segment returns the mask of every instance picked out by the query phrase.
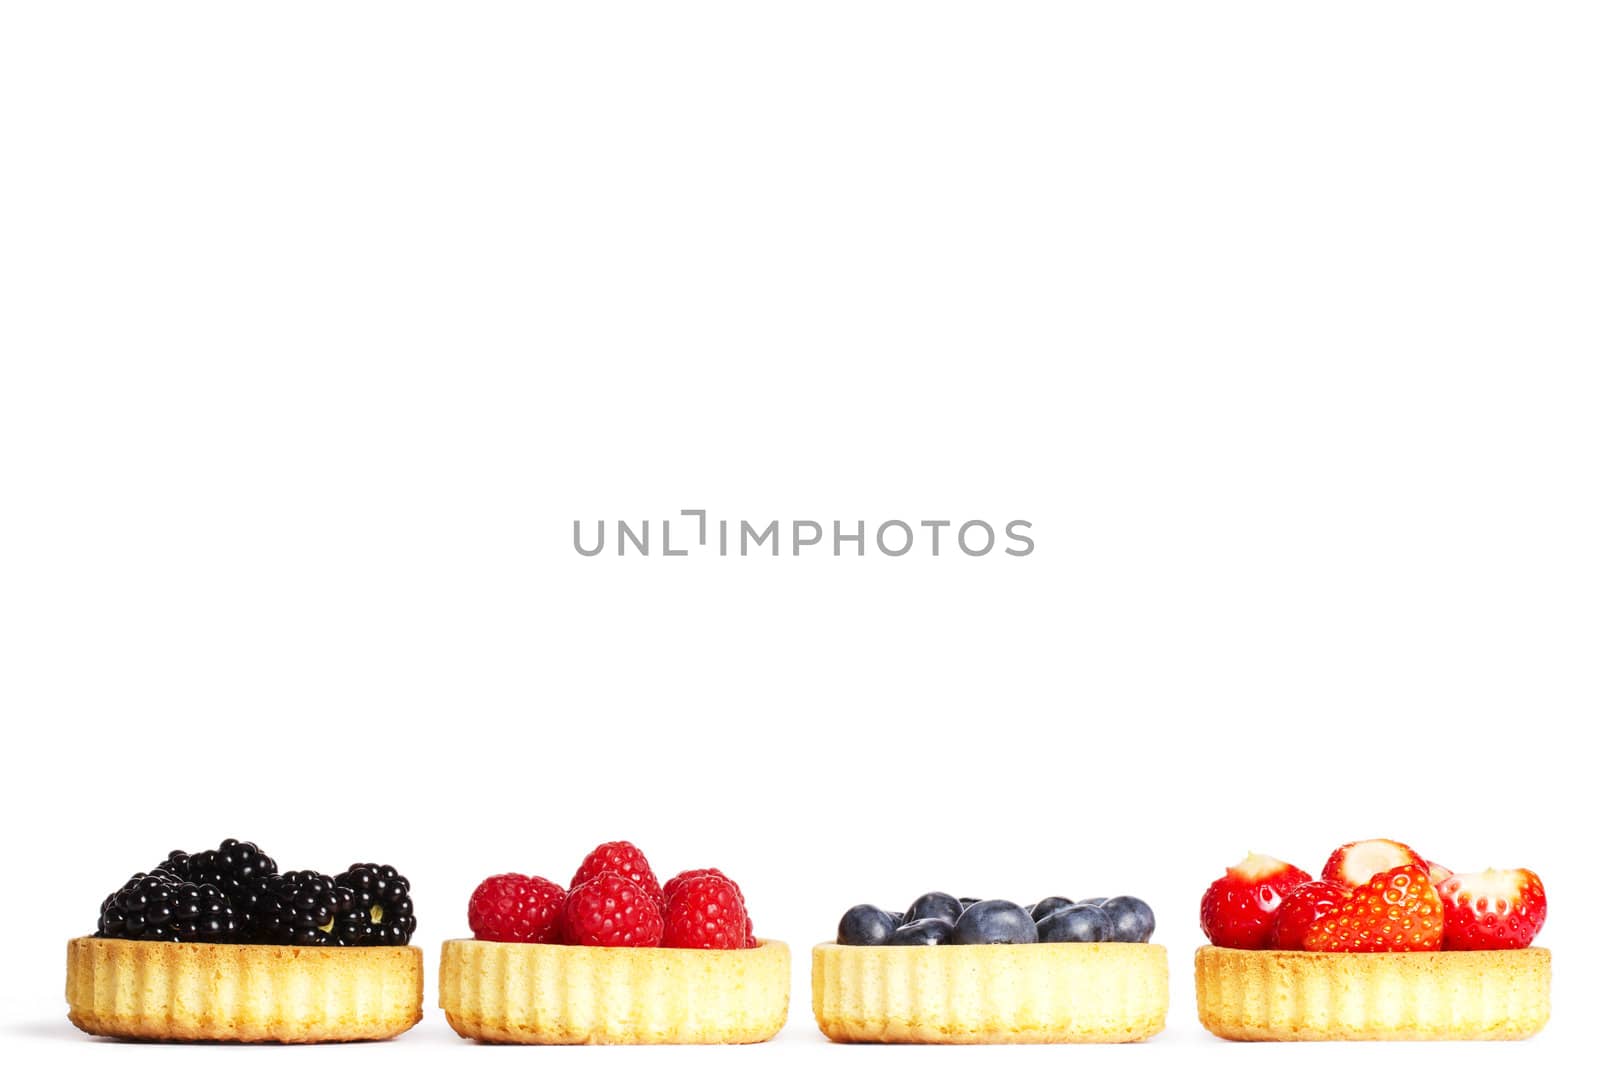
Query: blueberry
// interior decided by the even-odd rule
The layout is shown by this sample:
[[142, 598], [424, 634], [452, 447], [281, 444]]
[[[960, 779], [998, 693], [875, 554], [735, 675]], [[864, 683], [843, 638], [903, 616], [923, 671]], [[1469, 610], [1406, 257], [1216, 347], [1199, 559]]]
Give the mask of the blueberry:
[[959, 897], [958, 900], [962, 907], [963, 911], [972, 905], [980, 902], [982, 898], [964, 897]]
[[987, 900], [975, 903], [965, 910], [956, 924], [952, 940], [953, 944], [1029, 944], [1039, 940], [1037, 927], [1027, 912], [1012, 902], [1003, 900]]
[[889, 911], [885, 912], [890, 918], [896, 927], [903, 925], [907, 920], [906, 912]]
[[925, 918], [907, 923], [897, 929], [885, 943], [892, 946], [927, 946], [944, 944], [950, 941], [954, 931], [954, 924], [945, 918]]
[[1053, 912], [1072, 905], [1074, 901], [1063, 897], [1052, 896], [1044, 898], [1030, 908], [1030, 914], [1037, 923]]
[[1110, 931], [1106, 939], [1123, 942], [1148, 942], [1154, 931], [1155, 919], [1152, 909], [1141, 899], [1130, 896], [1119, 896], [1107, 900], [1101, 907], [1109, 919]]
[[868, 946], [884, 944], [895, 931], [897, 924], [887, 912], [873, 906], [863, 904], [850, 908], [840, 920], [837, 940], [840, 945]]
[[1097, 942], [1106, 940], [1110, 937], [1111, 925], [1108, 916], [1100, 907], [1088, 904], [1079, 904], [1053, 912], [1038, 924], [1038, 940], [1050, 943], [1079, 942]]
[[1103, 905], [1108, 898], [1104, 897], [1089, 897], [1076, 903], [1098, 906]]
[[906, 912], [902, 923], [909, 923], [932, 918], [944, 919], [953, 925], [959, 918], [964, 909], [960, 901], [956, 898], [947, 894], [934, 892], [926, 894], [916, 899]]

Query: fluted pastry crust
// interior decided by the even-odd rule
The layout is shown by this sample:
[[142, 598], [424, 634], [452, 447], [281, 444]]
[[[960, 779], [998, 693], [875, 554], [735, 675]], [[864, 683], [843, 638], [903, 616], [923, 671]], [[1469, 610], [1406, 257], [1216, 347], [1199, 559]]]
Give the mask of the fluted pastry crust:
[[1509, 1040], [1529, 1037], [1544, 1027], [1550, 1012], [1550, 952], [1545, 949], [1387, 953], [1328, 953], [1236, 950], [1209, 946], [1198, 949], [1195, 962], [1197, 1001], [1202, 1024], [1213, 1033], [1233, 1040]]
[[876, 947], [843, 946], [826, 942], [813, 950], [813, 1010], [820, 1029], [833, 1041], [962, 1044], [994, 1043], [1131, 1042], [1148, 1038], [1163, 1029], [1168, 1003], [1167, 957], [1163, 946], [1131, 943]]
[[775, 1036], [786, 1020], [789, 994], [790, 952], [783, 942], [763, 941], [756, 948], [736, 950], [604, 948], [462, 940], [444, 942], [440, 967], [440, 1003], [452, 1028], [463, 1037], [494, 1043], [553, 1044], [723, 1044], [763, 1042]]
[[161, 1040], [305, 1043], [381, 1039], [401, 1034], [421, 1019], [423, 958], [418, 947], [314, 947], [148, 942], [85, 936], [68, 943], [66, 996], [72, 1023], [88, 1033], [105, 1036]]

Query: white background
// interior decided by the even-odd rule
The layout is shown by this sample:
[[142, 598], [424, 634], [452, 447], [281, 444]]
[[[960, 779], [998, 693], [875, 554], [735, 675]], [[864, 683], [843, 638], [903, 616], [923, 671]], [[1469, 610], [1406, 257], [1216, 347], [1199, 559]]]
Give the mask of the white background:
[[[380, 858], [412, 876], [431, 981], [424, 1023], [393, 1044], [263, 1054], [379, 1063], [497, 1056], [456, 1039], [433, 1004], [438, 941], [465, 933], [465, 899], [481, 876], [511, 868], [566, 879], [591, 844], [623, 835], [644, 845], [660, 873], [715, 863], [743, 881], [760, 931], [796, 947], [792, 1020], [774, 1044], [714, 1053], [736, 1061], [1086, 1057], [1276, 1063], [1349, 1059], [1352, 1047], [1253, 1048], [1215, 1041], [1195, 1021], [1190, 970], [1201, 890], [1250, 848], [1316, 867], [1342, 839], [1392, 835], [1459, 869], [1530, 865], [1547, 881], [1555, 1019], [1530, 1045], [1361, 1049], [1389, 1061], [1556, 1059], [1590, 1049], [1595, 972], [1592, 746], [1597, 628], [1597, 20], [1587, 4], [97, 4], [7, 3], [0, 37], [0, 698], [6, 718], [3, 1039], [7, 1055], [97, 1062], [214, 1059], [231, 1049], [108, 1045], [71, 1030], [61, 997], [65, 940], [91, 930], [101, 896], [166, 852], [248, 835], [296, 868]], [[1143, 1048], [864, 1052], [825, 1044], [810, 1020], [807, 951], [858, 900], [899, 907], [927, 889], [1018, 898], [1134, 892], [1153, 902], [1173, 969], [1168, 1031]], [[1039, 548], [1031, 557], [580, 558], [571, 521], [662, 519], [688, 507], [737, 520], [1029, 519]], [[516, 1054], [686, 1062], [684, 1050]]]

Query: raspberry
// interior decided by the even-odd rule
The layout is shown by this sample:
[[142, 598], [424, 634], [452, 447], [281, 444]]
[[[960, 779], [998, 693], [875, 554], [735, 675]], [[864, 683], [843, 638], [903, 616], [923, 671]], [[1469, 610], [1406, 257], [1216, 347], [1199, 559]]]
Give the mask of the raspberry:
[[644, 855], [636, 846], [625, 840], [598, 845], [585, 859], [569, 884], [574, 890], [584, 883], [603, 873], [612, 873], [628, 879], [652, 899], [658, 909], [664, 907], [665, 901], [661, 888]]
[[[668, 880], [662, 887], [663, 899], [669, 903], [679, 886], [686, 880], [703, 875], [712, 875], [723, 878], [731, 883], [734, 881], [717, 868], [694, 869], [683, 871]], [[743, 900], [742, 891], [739, 898]], [[738, 886], [734, 882], [736, 891]]]
[[[663, 933], [663, 919], [653, 897], [623, 875], [608, 872], [601, 873], [574, 887], [568, 894], [564, 905], [563, 930], [566, 944], [578, 946], [621, 947], [653, 947], [661, 944]], [[651, 875], [650, 884], [654, 889], [654, 879]]]
[[469, 902], [468, 919], [475, 938], [486, 941], [558, 944], [562, 942], [561, 921], [567, 892], [546, 878], [510, 873], [488, 877], [476, 888]]
[[738, 889], [730, 880], [719, 875], [706, 873], [682, 878], [668, 904], [662, 945], [669, 948], [738, 949], [747, 947], [749, 919]]
[[663, 885], [663, 893], [669, 908], [674, 894], [684, 881], [700, 875], [712, 875], [723, 878], [731, 884], [738, 895], [740, 903], [746, 907], [747, 911], [745, 923], [744, 948], [754, 948], [758, 946], [758, 942], [753, 932], [753, 923], [748, 914], [748, 907], [738, 884], [718, 869], [714, 868], [693, 869], [681, 872]]

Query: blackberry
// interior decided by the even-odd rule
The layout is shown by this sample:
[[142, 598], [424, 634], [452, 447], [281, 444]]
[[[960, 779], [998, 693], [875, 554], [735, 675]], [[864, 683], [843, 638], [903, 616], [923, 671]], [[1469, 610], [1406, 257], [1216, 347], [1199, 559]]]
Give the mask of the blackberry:
[[174, 850], [158, 868], [176, 875], [186, 881], [217, 886], [229, 899], [247, 894], [262, 876], [277, 874], [277, 863], [253, 843], [227, 838], [217, 848], [194, 854]]
[[185, 881], [170, 871], [159, 871], [137, 874], [102, 902], [96, 936], [153, 941], [200, 942], [232, 942], [239, 938], [240, 928], [228, 900], [216, 886]]
[[220, 889], [234, 910], [241, 931], [250, 931], [256, 924], [256, 888], [261, 879], [277, 873], [277, 862], [252, 842], [227, 838], [217, 848], [191, 854], [175, 849], [157, 869], [169, 872], [187, 882], [212, 885]]
[[230, 898], [230, 903], [233, 908], [243, 940], [255, 940], [255, 934], [259, 927], [262, 912], [265, 905], [265, 889], [279, 876], [275, 873], [257, 878], [251, 885]]
[[252, 941], [265, 944], [304, 945], [332, 945], [350, 942], [342, 940], [341, 917], [349, 915], [355, 908], [354, 893], [337, 885], [332, 877], [312, 871], [292, 871], [282, 874], [272, 874], [259, 879], [252, 888], [255, 910], [249, 932]]
[[342, 943], [362, 945], [407, 945], [416, 927], [413, 904], [409, 894], [409, 881], [391, 866], [359, 862], [337, 877], [336, 882], [354, 894], [355, 906], [349, 918], [341, 921], [340, 927], [345, 937], [353, 939]]

